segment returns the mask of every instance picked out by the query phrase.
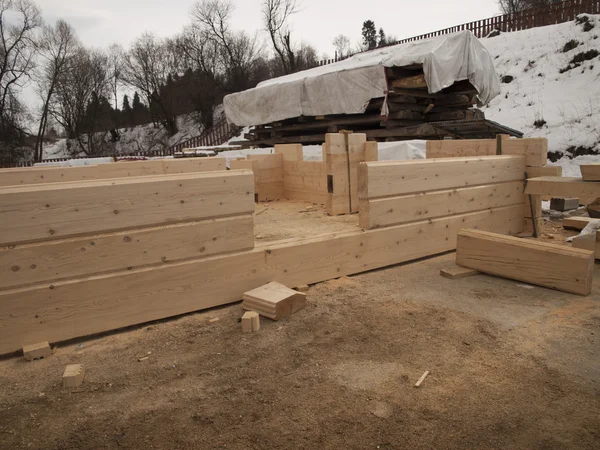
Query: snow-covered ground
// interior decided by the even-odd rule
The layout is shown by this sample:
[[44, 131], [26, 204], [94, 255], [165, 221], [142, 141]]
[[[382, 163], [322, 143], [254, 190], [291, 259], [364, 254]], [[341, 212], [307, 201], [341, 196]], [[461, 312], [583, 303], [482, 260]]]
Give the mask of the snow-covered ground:
[[[600, 15], [588, 15], [589, 27], [594, 26], [590, 31], [584, 31], [584, 23], [571, 22], [504, 34], [491, 38], [481, 39], [494, 61], [499, 77], [511, 76], [513, 81], [502, 83], [502, 94], [491, 101], [489, 105], [483, 108], [486, 118], [522, 131], [526, 137], [547, 137], [549, 144], [549, 149], [552, 159], [561, 158], [552, 165], [562, 165], [564, 176], [580, 176], [578, 166], [583, 163], [600, 161], [600, 156], [581, 156], [571, 159], [568, 149], [582, 147], [600, 152], [600, 56], [594, 52], [600, 52]], [[582, 62], [576, 67], [570, 63], [575, 56], [588, 51], [591, 59]], [[573, 48], [564, 46], [571, 41], [577, 41], [577, 46]]]
[[[184, 141], [198, 135], [202, 132], [202, 127], [192, 114], [178, 116], [177, 121], [179, 132], [170, 138], [162, 126], [151, 124], [147, 124], [135, 127], [119, 129], [120, 140], [114, 144], [110, 142], [110, 133], [102, 134], [97, 135], [102, 136], [106, 147], [110, 149], [110, 153], [133, 153], [141, 151], [148, 151], [161, 150]], [[60, 139], [55, 144], [44, 147], [44, 159], [63, 158], [71, 156], [67, 148], [68, 143], [73, 146], [77, 144], [72, 139], [69, 143], [66, 139]]]

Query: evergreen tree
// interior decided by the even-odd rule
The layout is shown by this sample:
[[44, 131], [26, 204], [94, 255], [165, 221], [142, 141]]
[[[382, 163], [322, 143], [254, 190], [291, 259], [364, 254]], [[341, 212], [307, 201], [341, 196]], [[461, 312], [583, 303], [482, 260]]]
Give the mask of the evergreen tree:
[[133, 119], [133, 126], [149, 123], [150, 119], [148, 108], [142, 103], [139, 94], [135, 91], [132, 103]]
[[381, 47], [385, 46], [387, 43], [387, 41], [385, 33], [382, 27], [379, 29], [378, 42], [378, 46]]
[[132, 127], [134, 122], [133, 111], [133, 110], [129, 102], [129, 99], [127, 95], [124, 95], [122, 105], [122, 122], [125, 126], [126, 127]]
[[362, 33], [363, 41], [363, 45], [369, 50], [373, 49], [377, 47], [377, 32], [375, 24], [372, 20], [368, 20], [363, 23]]

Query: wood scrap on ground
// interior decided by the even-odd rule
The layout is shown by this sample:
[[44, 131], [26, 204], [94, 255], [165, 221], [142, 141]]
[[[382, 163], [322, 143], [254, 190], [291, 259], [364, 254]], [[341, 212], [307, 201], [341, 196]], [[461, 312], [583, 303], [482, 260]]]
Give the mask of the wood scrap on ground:
[[461, 266], [478, 270], [482, 272], [581, 295], [588, 295], [591, 291], [594, 266], [594, 254], [590, 251], [571, 248], [566, 246], [524, 239], [471, 229], [463, 229], [458, 234], [456, 258], [456, 263]]
[[416, 382], [415, 386], [416, 388], [420, 387], [420, 386], [428, 375], [429, 375], [430, 372], [429, 371], [425, 371], [418, 381]]
[[458, 279], [466, 277], [480, 273], [479, 271], [458, 266], [454, 264], [454, 266], [446, 268], [440, 270], [440, 275], [450, 279]]
[[291, 289], [278, 282], [271, 282], [243, 294], [243, 301], [242, 306], [245, 310], [254, 311], [273, 320], [279, 320], [282, 318], [288, 317], [306, 306], [306, 294]]

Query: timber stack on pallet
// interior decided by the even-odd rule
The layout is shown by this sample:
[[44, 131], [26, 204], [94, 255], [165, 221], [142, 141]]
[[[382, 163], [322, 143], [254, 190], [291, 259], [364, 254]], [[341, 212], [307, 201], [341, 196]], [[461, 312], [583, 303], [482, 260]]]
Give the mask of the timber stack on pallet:
[[[111, 281], [124, 275], [145, 273], [162, 281], [160, 269], [187, 261], [202, 260], [213, 256], [254, 249], [254, 210], [253, 173], [246, 170], [223, 171], [225, 159], [205, 159], [126, 162], [83, 167], [56, 168], [10, 169], [0, 174], [0, 260], [0, 354], [19, 349], [24, 345], [42, 341], [53, 342], [164, 317], [162, 311], [167, 305], [146, 303], [112, 315], [111, 308], [117, 310], [119, 302], [129, 303], [131, 284], [122, 284], [116, 296]], [[69, 296], [71, 286], [85, 285], [93, 280], [101, 283], [89, 291], [90, 297]], [[98, 312], [103, 292], [111, 292], [104, 314]], [[146, 287], [146, 295], [150, 295], [152, 287]], [[198, 309], [191, 305], [189, 311]]]
[[474, 107], [477, 103], [477, 91], [469, 81], [460, 81], [437, 93], [429, 94], [421, 64], [412, 66], [386, 68], [389, 91], [387, 98], [375, 98], [371, 100], [363, 114], [350, 114], [315, 116], [302, 116], [277, 122], [254, 126], [244, 137], [249, 140], [236, 143], [245, 146], [271, 146], [278, 143], [288, 142], [317, 144], [325, 141], [325, 133], [334, 133], [346, 129], [366, 134], [368, 140], [379, 141], [391, 141], [411, 139], [440, 139], [446, 136], [477, 137], [492, 137], [500, 133], [509, 133], [520, 138], [522, 133], [485, 120], [484, 112]]

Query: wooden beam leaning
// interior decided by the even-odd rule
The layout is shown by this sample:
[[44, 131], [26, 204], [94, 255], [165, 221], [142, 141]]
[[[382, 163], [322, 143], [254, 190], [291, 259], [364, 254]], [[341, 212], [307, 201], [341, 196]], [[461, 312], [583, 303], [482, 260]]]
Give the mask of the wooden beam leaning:
[[371, 229], [422, 220], [505, 206], [523, 204], [523, 181], [512, 181], [510, 182], [447, 190], [435, 191], [369, 200], [360, 200], [360, 212], [359, 223], [361, 227]]
[[456, 261], [458, 265], [486, 273], [581, 295], [588, 295], [591, 291], [594, 266], [594, 254], [590, 251], [574, 249], [564, 245], [559, 245], [524, 239], [471, 229], [463, 229], [458, 234]]
[[8, 245], [96, 233], [204, 219], [247, 214], [254, 212], [254, 181], [252, 172], [245, 170], [233, 170], [186, 174], [90, 181], [71, 182], [9, 187], [0, 188], [0, 244]]
[[359, 186], [358, 190], [359, 198], [373, 200], [371, 199], [409, 194], [422, 192], [520, 180], [524, 180], [525, 160], [522, 156], [502, 156], [467, 157], [463, 158], [444, 158], [428, 160], [396, 161], [384, 161], [363, 163], [359, 165]]
[[175, 261], [207, 257], [212, 255], [246, 250], [254, 248], [253, 217], [249, 212], [247, 215], [182, 223], [103, 234], [0, 247], [0, 290], [44, 282], [54, 282], [65, 279], [126, 270], [133, 270], [143, 266], [160, 265]]
[[522, 226], [522, 207], [507, 207], [365, 232], [360, 231], [258, 247], [249, 251], [177, 263], [169, 263], [157, 268], [145, 268], [54, 283], [51, 290], [46, 284], [0, 292], [0, 354], [18, 350], [25, 344], [45, 340], [55, 342], [199, 310], [240, 300], [243, 293], [275, 279], [289, 286], [296, 286], [375, 269], [455, 249], [457, 232], [464, 227], [473, 227], [505, 233], [517, 233]]
[[127, 161], [77, 167], [40, 167], [5, 169], [0, 169], [0, 186], [7, 186], [75, 181], [106, 179], [171, 174], [226, 170], [225, 158], [184, 158], [182, 159], [171, 159], [140, 161]]
[[554, 177], [551, 176], [547, 177], [529, 178], [527, 184], [525, 192], [527, 194], [546, 196], [550, 196], [558, 198], [568, 198], [575, 197], [580, 199], [591, 198], [596, 198], [600, 197], [600, 182], [585, 182], [582, 178], [572, 177]]

